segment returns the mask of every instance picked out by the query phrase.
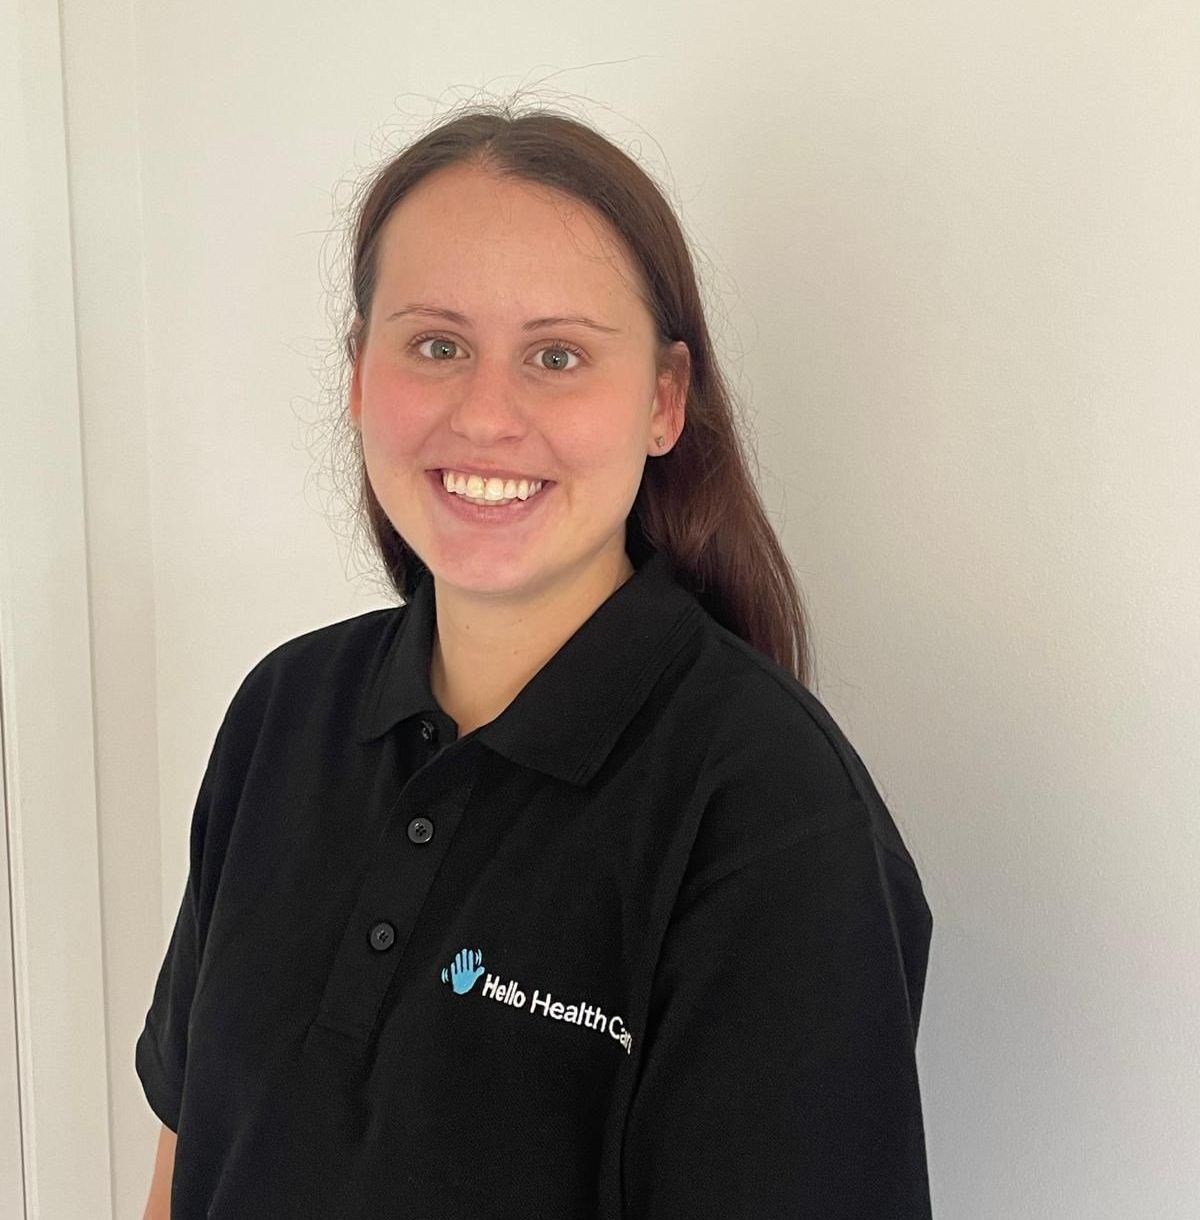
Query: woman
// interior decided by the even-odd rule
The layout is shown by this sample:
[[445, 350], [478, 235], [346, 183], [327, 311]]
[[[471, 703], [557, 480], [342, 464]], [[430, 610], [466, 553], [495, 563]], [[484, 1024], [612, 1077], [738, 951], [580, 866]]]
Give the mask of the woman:
[[381, 560], [404, 601], [284, 642], [244, 678], [219, 729], [192, 820], [189, 880], [137, 1051], [137, 1069], [163, 1131], [149, 1213], [185, 1217], [653, 1218], [926, 1217], [930, 1211], [915, 1045], [931, 934], [931, 917], [912, 858], [859, 757], [808, 687], [807, 631], [790, 571], [746, 469], [679, 224], [646, 173], [601, 135], [565, 115], [471, 109], [442, 123], [384, 166], [363, 195], [353, 235], [347, 410], [361, 453], [363, 504]]

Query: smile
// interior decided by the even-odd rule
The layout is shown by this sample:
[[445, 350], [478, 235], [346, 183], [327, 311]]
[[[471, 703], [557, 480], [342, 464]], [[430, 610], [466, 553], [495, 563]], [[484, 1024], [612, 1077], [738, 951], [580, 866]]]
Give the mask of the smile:
[[446, 490], [462, 497], [470, 502], [482, 504], [498, 503], [505, 504], [517, 499], [524, 501], [531, 498], [541, 490], [546, 480], [521, 477], [488, 477], [451, 470], [441, 470], [442, 480]]
[[[526, 483], [527, 493], [525, 500], [517, 496], [487, 502], [483, 497], [471, 497], [449, 490], [446, 485], [447, 474], [440, 470], [426, 472], [440, 505], [457, 520], [484, 525], [514, 525], [538, 515], [544, 501], [557, 486], [555, 482], [543, 481], [539, 489], [536, 480], [532, 486]], [[463, 476], [458, 476], [457, 485], [462, 485]]]

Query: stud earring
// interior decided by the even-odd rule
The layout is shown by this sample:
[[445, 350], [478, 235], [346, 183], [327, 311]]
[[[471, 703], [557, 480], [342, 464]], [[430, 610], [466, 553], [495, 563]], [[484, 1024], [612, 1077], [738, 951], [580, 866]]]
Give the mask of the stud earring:
[[660, 436], [655, 438], [657, 443], [660, 448], [664, 445], [664, 437]]

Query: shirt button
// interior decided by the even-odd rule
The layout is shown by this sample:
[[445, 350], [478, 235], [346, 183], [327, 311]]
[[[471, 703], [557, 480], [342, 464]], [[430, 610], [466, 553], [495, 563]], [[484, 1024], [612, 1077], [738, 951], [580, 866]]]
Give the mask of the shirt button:
[[408, 836], [412, 842], [419, 844], [427, 843], [432, 838], [434, 830], [433, 822], [424, 817], [416, 817], [409, 822], [407, 829]]
[[424, 740], [428, 742], [435, 740], [437, 731], [435, 725], [430, 721], [426, 719], [422, 719], [420, 723], [421, 733]]
[[370, 928], [369, 941], [373, 949], [380, 951], [390, 948], [395, 940], [395, 929], [389, 922], [381, 921]]

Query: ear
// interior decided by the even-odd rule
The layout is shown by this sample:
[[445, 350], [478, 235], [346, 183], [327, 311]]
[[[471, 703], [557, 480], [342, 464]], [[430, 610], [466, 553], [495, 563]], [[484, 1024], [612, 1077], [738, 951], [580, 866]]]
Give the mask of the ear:
[[361, 360], [356, 358], [353, 367], [349, 395], [349, 412], [353, 428], [357, 431], [361, 431]]
[[356, 316], [353, 334], [354, 355], [349, 393], [349, 411], [352, 425], [356, 431], [361, 431], [361, 400], [362, 394], [361, 377], [364, 331], [361, 318]]
[[[651, 417], [647, 451], [651, 456], [660, 456], [672, 449], [685, 425], [686, 403], [690, 383], [691, 367], [690, 354], [686, 344], [681, 340], [673, 343], [665, 350], [660, 358], [653, 412]], [[664, 444], [658, 445], [656, 438], [661, 436]]]

